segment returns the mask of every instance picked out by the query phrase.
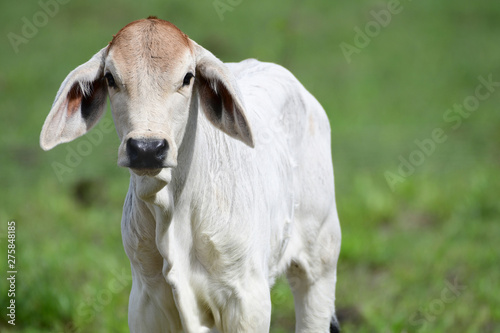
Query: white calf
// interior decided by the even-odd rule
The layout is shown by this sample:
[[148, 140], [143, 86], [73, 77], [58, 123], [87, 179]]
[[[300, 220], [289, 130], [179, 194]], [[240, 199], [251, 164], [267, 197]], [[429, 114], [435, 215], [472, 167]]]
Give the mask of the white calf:
[[129, 308], [129, 324], [131, 332], [265, 332], [269, 330], [271, 311], [270, 289], [277, 276], [286, 271], [294, 296], [297, 332], [325, 332], [338, 330], [334, 312], [336, 272], [341, 237], [335, 202], [329, 121], [323, 109], [290, 72], [277, 65], [250, 60], [225, 65], [213, 55], [190, 39], [171, 23], [151, 17], [128, 24], [115, 35], [111, 43], [69, 74], [62, 84], [41, 132], [41, 147], [46, 150], [79, 137], [91, 129], [104, 114], [108, 94], [116, 127], [121, 142], [118, 153], [118, 164], [131, 170], [130, 186], [123, 209], [122, 230], [124, 248], [130, 260], [133, 279]]

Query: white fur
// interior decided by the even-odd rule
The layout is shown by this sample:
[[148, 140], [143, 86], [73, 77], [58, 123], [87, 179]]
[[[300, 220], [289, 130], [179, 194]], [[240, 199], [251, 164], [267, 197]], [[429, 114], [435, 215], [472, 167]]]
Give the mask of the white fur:
[[[280, 274], [286, 273], [294, 293], [297, 332], [327, 332], [334, 312], [336, 269], [341, 237], [335, 202], [329, 121], [322, 107], [291, 73], [277, 65], [251, 60], [224, 65], [207, 51], [190, 40], [193, 52], [186, 51], [176, 59], [178, 65], [163, 80], [165, 91], [158, 92], [156, 77], [145, 76], [139, 85], [126, 75], [122, 64], [115, 60], [117, 50], [102, 50], [88, 62], [71, 73], [63, 83], [41, 135], [41, 146], [46, 149], [84, 134], [82, 119], [69, 119], [61, 108], [70, 85], [77, 81], [84, 86], [110, 69], [117, 81], [123, 80], [128, 90], [109, 91], [117, 131], [122, 142], [119, 151], [119, 163], [126, 163], [125, 141], [132, 136], [166, 138], [170, 145], [168, 161], [170, 167], [155, 171], [131, 170], [130, 186], [123, 209], [122, 228], [123, 244], [131, 263], [133, 281], [129, 306], [129, 324], [131, 332], [265, 332], [269, 330], [271, 310], [270, 288]], [[196, 87], [177, 87], [186, 71], [198, 69], [201, 62], [210, 68], [198, 74], [224, 81], [235, 103], [242, 111], [237, 125], [225, 123], [219, 126], [212, 124], [202, 110]], [[65, 119], [76, 124], [64, 128]], [[234, 130], [226, 126], [239, 126]]]

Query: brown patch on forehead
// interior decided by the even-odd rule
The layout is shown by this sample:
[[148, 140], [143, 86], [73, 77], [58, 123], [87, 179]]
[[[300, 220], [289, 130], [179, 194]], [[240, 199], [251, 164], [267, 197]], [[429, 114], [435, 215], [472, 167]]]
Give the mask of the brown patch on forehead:
[[124, 27], [115, 35], [110, 43], [110, 53], [113, 49], [114, 56], [127, 64], [133, 64], [144, 63], [149, 69], [156, 68], [166, 71], [173, 66], [190, 47], [189, 39], [187, 35], [170, 22], [158, 19], [154, 17], [149, 18], [132, 22]]

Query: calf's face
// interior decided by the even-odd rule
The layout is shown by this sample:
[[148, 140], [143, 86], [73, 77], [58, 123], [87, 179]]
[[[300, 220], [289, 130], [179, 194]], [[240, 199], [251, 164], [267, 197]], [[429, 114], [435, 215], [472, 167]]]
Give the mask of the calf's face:
[[129, 168], [138, 175], [154, 175], [162, 169], [176, 167], [178, 149], [184, 137], [189, 116], [198, 99], [204, 114], [213, 125], [227, 134], [253, 147], [253, 139], [235, 79], [220, 60], [190, 39], [171, 23], [154, 18], [131, 22], [118, 32], [110, 43], [87, 62], [71, 72], [62, 84], [43, 127], [40, 139], [41, 148], [48, 150], [60, 143], [70, 141], [84, 134], [92, 128], [105, 113], [107, 96], [109, 96], [116, 129], [121, 142], [118, 152], [118, 165]]
[[120, 31], [111, 41], [104, 65], [104, 76], [106, 80], [115, 122], [121, 142], [118, 155], [118, 165], [129, 167], [137, 171], [145, 169], [157, 169], [176, 166], [178, 145], [182, 140], [189, 113], [196, 67], [195, 56], [188, 38], [174, 26], [163, 21], [155, 21], [152, 25], [147, 22], [133, 23]]

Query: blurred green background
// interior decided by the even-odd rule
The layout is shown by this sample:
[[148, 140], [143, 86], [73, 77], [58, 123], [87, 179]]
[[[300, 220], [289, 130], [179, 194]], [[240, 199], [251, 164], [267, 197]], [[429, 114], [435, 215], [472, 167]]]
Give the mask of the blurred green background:
[[[54, 162], [65, 164], [70, 152], [89, 144], [87, 137], [43, 153], [38, 145], [39, 132], [61, 82], [69, 72], [102, 48], [123, 25], [151, 14], [170, 21], [224, 61], [237, 61], [250, 57], [281, 64], [290, 69], [323, 105], [330, 117], [338, 208], [343, 232], [342, 250], [338, 268], [337, 310], [344, 332], [500, 332], [500, 226], [499, 221], [500, 111], [500, 2], [485, 0], [430, 1], [374, 1], [263, 1], [259, 0], [135, 1], [60, 0], [58, 8], [47, 11], [38, 1], [4, 1], [1, 6], [0, 91], [0, 251], [0, 332], [126, 332], [128, 295], [131, 284], [128, 261], [122, 247], [120, 231], [121, 208], [128, 186], [128, 171], [116, 166], [118, 140], [114, 131], [103, 133], [102, 143], [91, 144], [91, 151], [62, 173], [53, 171]], [[17, 228], [16, 253], [16, 327], [7, 324], [7, 222], [15, 219]], [[272, 332], [292, 332], [294, 325], [293, 300], [286, 284], [281, 280], [272, 291], [273, 303]], [[26, 39], [13, 47], [12, 33]], [[442, 131], [439, 142], [431, 141], [435, 130]], [[24, 27], [28, 22], [39, 24], [33, 32]]]

